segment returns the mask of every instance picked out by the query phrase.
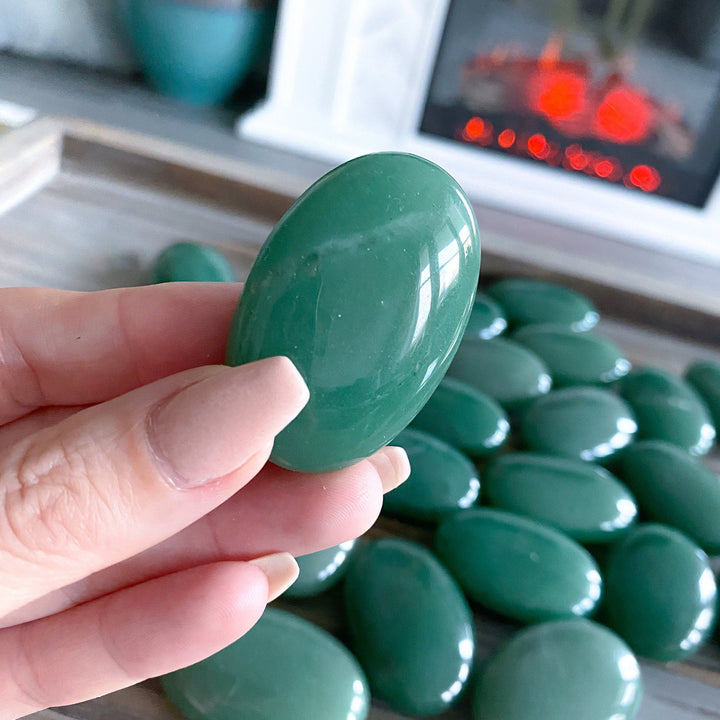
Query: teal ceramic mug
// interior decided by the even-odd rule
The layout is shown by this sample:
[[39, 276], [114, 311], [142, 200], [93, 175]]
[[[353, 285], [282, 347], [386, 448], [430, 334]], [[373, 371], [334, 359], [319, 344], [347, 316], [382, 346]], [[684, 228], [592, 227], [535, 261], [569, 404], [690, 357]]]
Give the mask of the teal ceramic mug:
[[125, 0], [122, 9], [127, 28], [146, 78], [160, 93], [199, 105], [214, 105], [225, 101], [243, 81], [258, 59], [259, 54], [267, 50], [268, 25], [272, 22], [271, 3], [266, 0]]

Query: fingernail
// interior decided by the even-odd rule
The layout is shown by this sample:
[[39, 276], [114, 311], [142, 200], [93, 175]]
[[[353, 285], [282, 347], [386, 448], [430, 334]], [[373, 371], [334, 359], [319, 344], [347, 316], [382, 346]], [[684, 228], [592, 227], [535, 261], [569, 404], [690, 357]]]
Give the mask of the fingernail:
[[147, 430], [149, 442], [170, 483], [180, 489], [193, 488], [221, 478], [240, 467], [255, 454], [268, 446], [274, 438], [303, 408], [309, 397], [307, 386], [291, 361], [285, 357], [272, 357], [236, 367], [222, 369], [216, 374], [185, 389], [154, 409], [149, 415]]
[[402, 447], [392, 446], [386, 446], [378, 451], [368, 458], [375, 468], [380, 477], [384, 493], [391, 491], [407, 480], [410, 474], [410, 464], [406, 452]]
[[295, 559], [290, 553], [284, 552], [281, 552], [260, 557], [250, 561], [264, 572], [268, 580], [268, 603], [275, 599], [288, 589], [296, 580], [299, 574], [299, 567]]

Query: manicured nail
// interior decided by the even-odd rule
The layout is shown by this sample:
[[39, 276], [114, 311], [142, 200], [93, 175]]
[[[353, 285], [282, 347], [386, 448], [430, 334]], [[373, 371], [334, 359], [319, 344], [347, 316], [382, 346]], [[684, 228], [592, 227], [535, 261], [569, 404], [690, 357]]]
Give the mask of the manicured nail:
[[384, 493], [391, 491], [407, 480], [410, 474], [410, 464], [406, 452], [402, 447], [392, 446], [386, 446], [378, 451], [368, 458], [375, 468], [380, 477]]
[[299, 567], [295, 559], [290, 553], [284, 552], [280, 552], [260, 557], [250, 561], [264, 572], [268, 579], [268, 603], [275, 599], [288, 589], [296, 580], [299, 574]]
[[147, 431], [150, 444], [170, 483], [181, 489], [193, 488], [218, 479], [239, 468], [255, 454], [268, 446], [274, 438], [303, 408], [309, 397], [307, 386], [291, 361], [285, 357], [272, 357], [236, 367], [222, 369], [216, 374], [185, 389], [154, 409], [149, 415]]

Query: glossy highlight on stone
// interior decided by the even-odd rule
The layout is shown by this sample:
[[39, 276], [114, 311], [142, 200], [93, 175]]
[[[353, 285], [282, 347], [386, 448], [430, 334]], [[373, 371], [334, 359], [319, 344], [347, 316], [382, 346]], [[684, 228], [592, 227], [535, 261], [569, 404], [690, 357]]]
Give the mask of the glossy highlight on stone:
[[679, 447], [662, 441], [640, 441], [627, 448], [619, 458], [618, 474], [637, 499], [641, 511], [648, 519], [663, 523], [679, 529], [711, 555], [720, 554], [720, 478]]
[[209, 246], [191, 242], [179, 242], [164, 249], [155, 260], [151, 272], [153, 283], [188, 281], [211, 282], [233, 282], [235, 278], [234, 270], [228, 261], [216, 250]]
[[597, 324], [599, 316], [592, 302], [584, 296], [564, 286], [555, 283], [529, 278], [516, 277], [500, 280], [488, 287], [485, 292], [498, 302], [505, 312], [511, 327], [540, 323], [554, 323], [566, 325], [574, 331], [588, 331]]
[[634, 438], [637, 431], [637, 424], [632, 410], [623, 400], [607, 390], [586, 386], [578, 386], [556, 390], [535, 401], [523, 416], [520, 429], [521, 435], [528, 448], [538, 452], [590, 461], [599, 461], [609, 458], [628, 445]]
[[706, 554], [682, 533], [660, 524], [645, 524], [635, 528], [613, 548], [605, 570], [605, 596], [603, 606], [603, 621], [620, 635], [638, 655], [662, 662], [681, 659], [695, 653], [712, 632], [717, 613], [717, 585]]
[[553, 381], [553, 387], [577, 385], [607, 385], [617, 381], [629, 372], [631, 365], [622, 352], [615, 344], [590, 332], [584, 333], [575, 332], [569, 328], [555, 325], [526, 325], [513, 334], [513, 339], [537, 354], [547, 366]]
[[329, 720], [365, 720], [369, 712], [370, 696], [366, 678], [357, 661], [343, 645], [327, 632], [305, 620], [283, 611], [267, 608], [257, 624], [236, 642], [205, 660], [162, 677], [162, 686], [170, 701], [190, 720], [297, 720], [301, 718], [321, 718]]
[[474, 337], [480, 339], [490, 339], [505, 332], [507, 328], [507, 321], [504, 313], [501, 307], [490, 297], [478, 291], [475, 300], [469, 321], [465, 331], [465, 336]]
[[402, 153], [377, 153], [356, 158], [331, 171], [306, 191], [276, 225], [254, 262], [233, 320], [225, 358], [231, 366], [278, 354], [290, 357], [308, 384], [311, 399], [296, 419], [276, 437], [271, 460], [293, 470], [323, 472], [349, 465], [381, 448], [412, 420], [442, 379], [462, 337], [474, 301], [480, 265], [480, 247], [477, 226], [470, 203], [458, 184], [443, 170], [427, 160]]
[[383, 512], [390, 515], [419, 521], [436, 522], [451, 512], [470, 507], [478, 501], [481, 485], [476, 467], [466, 456], [440, 439], [416, 429], [406, 429], [393, 440], [393, 444], [403, 447], [407, 451], [412, 473], [404, 483], [384, 496]]
[[686, 381], [691, 385], [704, 401], [711, 415], [716, 431], [720, 428], [720, 362], [705, 361], [693, 363], [687, 370], [685, 376]]
[[641, 705], [643, 688], [640, 668], [634, 655], [624, 642], [608, 629], [588, 620], [570, 620], [544, 623], [523, 630], [515, 635], [487, 662], [475, 686], [473, 702], [473, 719], [478, 720], [633, 720]]
[[412, 426], [432, 434], [474, 458], [485, 457], [499, 450], [507, 441], [510, 431], [510, 426], [506, 412], [495, 400], [468, 384], [450, 377], [444, 377], [431, 397], [412, 422]]
[[297, 580], [283, 593], [287, 597], [309, 597], [317, 595], [331, 588], [341, 580], [348, 566], [348, 561], [356, 544], [354, 539], [326, 549], [295, 558], [300, 570]]
[[637, 515], [636, 501], [626, 487], [604, 468], [579, 460], [528, 452], [515, 452], [501, 455], [487, 467], [484, 473], [485, 500], [492, 506], [529, 517], [555, 527], [581, 543], [602, 543], [614, 541], [635, 522]]
[[517, 409], [550, 390], [552, 383], [547, 366], [533, 353], [514, 341], [498, 337], [490, 340], [482, 340], [465, 336], [448, 371], [448, 375], [472, 386], [494, 399], [507, 409]]
[[454, 514], [442, 522], [436, 534], [435, 547], [438, 556], [471, 599], [492, 610], [522, 622], [533, 623], [556, 619], [586, 616], [593, 612], [602, 593], [602, 580], [597, 566], [591, 555], [575, 541], [559, 531], [528, 518], [496, 509], [478, 508]]
[[[352, 646], [368, 677], [373, 695], [382, 699], [396, 712], [412, 715], [428, 715], [442, 712], [458, 700], [471, 674], [474, 655], [473, 622], [471, 612], [462, 593], [453, 579], [431, 553], [421, 546], [406, 540], [389, 538], [376, 541], [360, 548], [352, 563], [345, 580], [345, 602]], [[323, 717], [302, 714], [297, 717]]]
[[638, 438], [663, 440], [677, 445], [693, 455], [705, 455], [714, 443], [716, 432], [707, 408], [692, 386], [674, 374], [655, 367], [644, 366], [636, 368], [621, 381], [620, 388], [621, 394], [633, 409], [638, 423]]

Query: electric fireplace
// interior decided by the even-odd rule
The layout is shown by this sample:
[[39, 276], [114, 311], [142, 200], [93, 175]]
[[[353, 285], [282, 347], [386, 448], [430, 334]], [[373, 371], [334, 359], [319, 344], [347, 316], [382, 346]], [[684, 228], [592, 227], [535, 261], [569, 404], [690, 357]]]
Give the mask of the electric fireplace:
[[707, 28], [693, 23], [705, 17], [699, 10], [704, 5], [716, 19], [720, 4], [687, 0], [453, 0], [450, 5], [420, 131], [470, 144], [480, 150], [498, 152], [638, 190], [671, 198], [700, 208], [705, 205], [720, 168], [720, 37], [707, 37]]
[[283, 0], [280, 7], [267, 100], [237, 121], [238, 132], [246, 137], [336, 162], [370, 151], [397, 149], [417, 153], [439, 163], [457, 178], [478, 206], [702, 260], [720, 266], [720, 4], [715, 0], [384, 0]]

